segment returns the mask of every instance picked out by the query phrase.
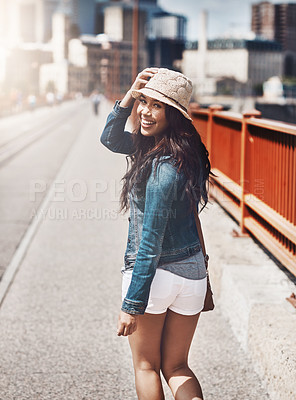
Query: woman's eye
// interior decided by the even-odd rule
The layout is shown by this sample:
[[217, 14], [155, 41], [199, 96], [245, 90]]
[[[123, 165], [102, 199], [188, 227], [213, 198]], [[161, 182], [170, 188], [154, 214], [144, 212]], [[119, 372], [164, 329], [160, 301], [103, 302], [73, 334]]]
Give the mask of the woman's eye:
[[139, 103], [146, 104], [146, 101], [143, 99], [138, 100], [141, 102]]
[[157, 108], [161, 108], [160, 104], [156, 103], [153, 105]]

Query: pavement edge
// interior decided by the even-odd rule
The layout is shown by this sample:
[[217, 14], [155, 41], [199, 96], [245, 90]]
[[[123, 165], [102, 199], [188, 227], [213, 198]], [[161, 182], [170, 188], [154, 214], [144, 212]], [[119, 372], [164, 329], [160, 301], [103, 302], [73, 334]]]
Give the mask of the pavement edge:
[[296, 321], [296, 310], [285, 299], [291, 292], [296, 287], [274, 263], [270, 263], [261, 266], [255, 265], [212, 263], [210, 273], [216, 299], [224, 315], [230, 323], [232, 329], [242, 348], [252, 361], [254, 368], [265, 384], [272, 400], [294, 400], [296, 396], [296, 348], [295, 343]]

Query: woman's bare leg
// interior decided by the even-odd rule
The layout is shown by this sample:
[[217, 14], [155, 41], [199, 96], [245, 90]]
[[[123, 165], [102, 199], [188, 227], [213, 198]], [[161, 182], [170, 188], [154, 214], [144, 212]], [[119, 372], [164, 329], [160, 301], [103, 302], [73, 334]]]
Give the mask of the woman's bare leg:
[[163, 330], [161, 353], [162, 351], [162, 359], [161, 370], [176, 400], [199, 400], [203, 399], [202, 391], [199, 383], [196, 377], [189, 367], [188, 364], [188, 356], [189, 350], [198, 320], [200, 314], [189, 316], [178, 314], [170, 310], [168, 310]]
[[139, 316], [137, 323], [137, 329], [133, 334], [128, 336], [133, 358], [133, 362], [135, 373], [135, 379], [137, 394], [139, 400], [164, 400], [164, 395], [160, 377], [161, 351], [161, 340], [163, 327], [166, 315], [166, 313], [160, 314], [146, 314]]

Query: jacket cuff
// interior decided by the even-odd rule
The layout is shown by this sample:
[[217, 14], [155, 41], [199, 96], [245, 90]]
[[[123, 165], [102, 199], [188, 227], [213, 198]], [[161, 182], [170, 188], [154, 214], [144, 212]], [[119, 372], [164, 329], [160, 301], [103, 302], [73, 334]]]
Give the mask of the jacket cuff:
[[125, 298], [123, 301], [122, 305], [121, 310], [129, 314], [144, 314], [147, 306], [146, 304], [140, 301], [135, 301], [129, 300]]
[[116, 116], [122, 117], [124, 118], [128, 117], [131, 113], [133, 108], [133, 105], [129, 107], [121, 107], [120, 104], [121, 101], [120, 100], [116, 100], [115, 104], [112, 110], [112, 113]]

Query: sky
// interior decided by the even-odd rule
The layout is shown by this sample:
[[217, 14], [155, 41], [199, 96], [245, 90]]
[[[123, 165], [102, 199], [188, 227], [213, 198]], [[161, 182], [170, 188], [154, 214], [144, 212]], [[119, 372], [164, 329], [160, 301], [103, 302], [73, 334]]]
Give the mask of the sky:
[[[255, 3], [259, 3], [259, 1], [249, 0], [158, 0], [158, 4], [166, 11], [184, 15], [188, 18], [187, 33], [187, 38], [190, 40], [197, 40], [199, 33], [199, 23], [200, 13], [203, 9], [208, 11], [208, 38], [211, 39], [220, 37], [226, 34], [245, 34], [251, 31], [251, 4]], [[270, 0], [271, 3], [296, 3], [296, 1], [290, 0]]]

